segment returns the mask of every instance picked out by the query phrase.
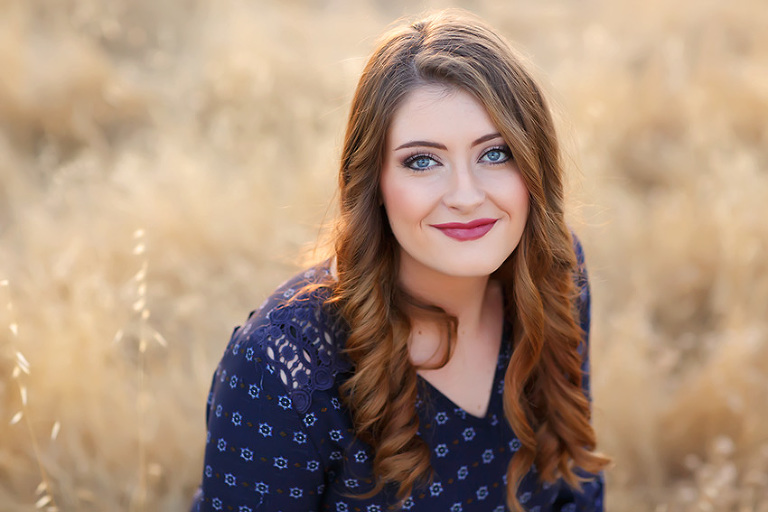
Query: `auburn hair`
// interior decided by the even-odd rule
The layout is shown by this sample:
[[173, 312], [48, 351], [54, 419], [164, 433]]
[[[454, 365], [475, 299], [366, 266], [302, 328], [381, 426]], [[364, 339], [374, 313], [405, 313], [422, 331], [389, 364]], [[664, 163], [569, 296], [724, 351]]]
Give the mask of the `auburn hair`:
[[401, 501], [431, 478], [430, 451], [418, 434], [419, 422], [416, 410], [417, 370], [409, 356], [410, 312], [414, 311], [414, 301], [398, 286], [398, 246], [381, 203], [380, 180], [388, 129], [399, 104], [418, 86], [438, 84], [470, 93], [482, 103], [508, 146], [530, 194], [530, 212], [519, 244], [492, 277], [501, 283], [507, 298], [505, 317], [512, 325], [512, 355], [505, 375], [503, 397], [505, 416], [522, 445], [512, 458], [507, 471], [507, 501], [512, 510], [523, 510], [515, 494], [521, 480], [535, 462], [543, 482], [561, 478], [575, 488], [580, 482], [575, 467], [594, 474], [604, 468], [609, 460], [595, 452], [596, 440], [590, 421], [590, 405], [582, 389], [581, 358], [578, 351], [583, 334], [579, 326], [574, 279], [577, 265], [570, 232], [564, 220], [563, 173], [553, 122], [542, 92], [508, 43], [480, 20], [461, 10], [450, 9], [396, 28], [385, 34], [365, 66], [353, 98], [341, 157], [339, 178], [340, 212], [333, 236], [337, 279], [330, 285], [332, 292], [328, 301], [349, 326], [345, 350], [354, 367], [353, 375], [340, 386], [358, 437], [373, 447], [374, 488], [366, 495], [376, 494], [387, 484], [395, 484]]

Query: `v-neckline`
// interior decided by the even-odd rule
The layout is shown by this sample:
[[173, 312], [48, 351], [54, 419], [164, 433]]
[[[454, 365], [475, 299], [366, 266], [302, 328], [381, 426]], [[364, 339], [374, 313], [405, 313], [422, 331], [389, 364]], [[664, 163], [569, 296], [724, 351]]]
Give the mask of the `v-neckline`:
[[505, 319], [503, 323], [502, 330], [501, 341], [496, 359], [495, 370], [485, 414], [482, 417], [472, 413], [457, 404], [429, 381], [422, 376], [417, 374], [418, 378], [428, 390], [431, 397], [435, 397], [449, 406], [455, 411], [460, 411], [463, 416], [470, 417], [477, 421], [490, 421], [498, 409], [497, 404], [502, 394], [498, 391], [503, 381], [511, 351], [510, 339], [511, 329], [509, 322]]

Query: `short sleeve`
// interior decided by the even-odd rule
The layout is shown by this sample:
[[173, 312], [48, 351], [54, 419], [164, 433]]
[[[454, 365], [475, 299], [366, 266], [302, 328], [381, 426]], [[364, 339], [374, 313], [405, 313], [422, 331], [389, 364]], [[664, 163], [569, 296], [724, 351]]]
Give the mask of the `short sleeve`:
[[192, 510], [203, 511], [274, 512], [313, 511], [318, 509], [324, 482], [321, 460], [310, 436], [308, 419], [295, 411], [284, 384], [253, 337], [241, 336], [237, 328], [214, 375], [207, 410], [207, 433], [203, 480]]

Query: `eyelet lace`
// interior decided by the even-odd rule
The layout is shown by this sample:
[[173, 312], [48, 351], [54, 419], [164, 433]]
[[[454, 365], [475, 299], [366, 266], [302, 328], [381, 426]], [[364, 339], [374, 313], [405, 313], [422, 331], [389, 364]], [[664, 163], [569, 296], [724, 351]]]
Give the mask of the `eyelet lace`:
[[296, 411], [303, 414], [310, 408], [313, 391], [330, 389], [334, 384], [336, 375], [349, 370], [351, 365], [341, 352], [340, 341], [346, 339], [342, 322], [332, 316], [324, 305], [328, 290], [321, 288], [304, 293], [300, 288], [328, 276], [328, 268], [313, 268], [283, 285], [257, 310], [251, 313], [249, 320], [237, 333], [239, 339], [257, 348], [268, 364], [267, 369], [277, 374], [285, 387]]

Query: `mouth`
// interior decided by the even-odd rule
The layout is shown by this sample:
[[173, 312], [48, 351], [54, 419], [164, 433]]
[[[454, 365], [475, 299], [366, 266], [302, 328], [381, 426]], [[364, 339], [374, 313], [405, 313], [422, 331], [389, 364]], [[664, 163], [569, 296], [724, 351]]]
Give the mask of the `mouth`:
[[460, 241], [469, 241], [479, 239], [489, 232], [496, 223], [498, 219], [483, 218], [466, 223], [451, 223], [435, 224], [431, 226], [438, 229], [445, 235]]

